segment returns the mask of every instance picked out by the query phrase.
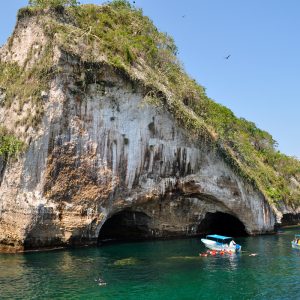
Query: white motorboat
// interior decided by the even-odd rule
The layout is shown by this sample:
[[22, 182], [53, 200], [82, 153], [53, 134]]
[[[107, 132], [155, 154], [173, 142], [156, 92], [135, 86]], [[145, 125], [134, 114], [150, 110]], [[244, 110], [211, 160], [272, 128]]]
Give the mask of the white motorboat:
[[296, 234], [293, 241], [291, 242], [292, 246], [292, 248], [296, 249], [300, 249], [300, 234]]
[[241, 246], [238, 244], [237, 244], [234, 242], [232, 237], [228, 237], [214, 234], [215, 235], [207, 235], [206, 238], [202, 238], [201, 240], [205, 245], [208, 248], [212, 250], [219, 251], [241, 252]]

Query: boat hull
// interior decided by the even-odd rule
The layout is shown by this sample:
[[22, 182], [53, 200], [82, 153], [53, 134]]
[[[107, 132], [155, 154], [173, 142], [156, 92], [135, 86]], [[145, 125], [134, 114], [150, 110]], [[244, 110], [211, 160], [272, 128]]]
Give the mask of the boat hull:
[[241, 247], [240, 245], [236, 245], [239, 247], [233, 246], [229, 246], [228, 244], [224, 244], [220, 243], [207, 239], [201, 239], [201, 240], [207, 248], [212, 250], [219, 251], [226, 251], [235, 252], [239, 252], [241, 251]]
[[291, 242], [292, 246], [292, 248], [297, 249], [299, 249], [300, 251], [300, 244], [294, 243], [296, 242]]

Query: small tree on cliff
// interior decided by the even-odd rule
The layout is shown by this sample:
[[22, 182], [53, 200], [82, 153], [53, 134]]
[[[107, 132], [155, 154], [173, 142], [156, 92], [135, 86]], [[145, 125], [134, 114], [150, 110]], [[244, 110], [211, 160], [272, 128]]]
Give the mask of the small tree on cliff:
[[64, 6], [62, 7], [71, 6], [76, 6], [80, 3], [76, 0], [29, 0], [29, 5], [34, 7], [45, 8], [54, 8]]

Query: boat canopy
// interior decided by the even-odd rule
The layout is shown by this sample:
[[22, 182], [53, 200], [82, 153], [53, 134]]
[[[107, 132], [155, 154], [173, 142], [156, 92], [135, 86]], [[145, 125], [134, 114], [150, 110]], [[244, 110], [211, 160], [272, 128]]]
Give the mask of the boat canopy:
[[216, 235], [208, 235], [207, 234], [206, 239], [212, 240], [221, 244], [228, 244], [232, 241], [232, 237], [228, 237], [219, 235], [214, 234]]
[[207, 238], [212, 238], [221, 240], [225, 240], [232, 239], [232, 237], [228, 237], [214, 234], [215, 235], [207, 235]]

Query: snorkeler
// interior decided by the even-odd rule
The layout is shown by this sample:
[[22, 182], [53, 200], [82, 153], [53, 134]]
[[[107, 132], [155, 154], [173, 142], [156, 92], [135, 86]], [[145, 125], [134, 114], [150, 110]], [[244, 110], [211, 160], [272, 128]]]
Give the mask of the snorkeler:
[[97, 282], [99, 286], [104, 286], [108, 284], [103, 280], [103, 279], [99, 277], [98, 279], [95, 279], [95, 282]]

